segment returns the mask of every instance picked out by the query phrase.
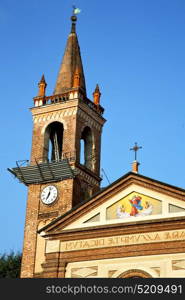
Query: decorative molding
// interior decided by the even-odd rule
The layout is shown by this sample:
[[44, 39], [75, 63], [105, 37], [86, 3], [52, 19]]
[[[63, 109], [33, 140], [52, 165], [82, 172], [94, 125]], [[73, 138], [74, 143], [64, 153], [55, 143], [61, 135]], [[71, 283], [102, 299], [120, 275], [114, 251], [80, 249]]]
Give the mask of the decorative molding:
[[79, 108], [77, 114], [78, 116], [87, 122], [89, 123], [87, 125], [93, 126], [95, 128], [100, 131], [101, 131], [102, 125], [104, 125], [100, 123], [97, 119], [93, 119], [93, 117], [88, 115], [88, 114]]
[[172, 270], [185, 270], [185, 260], [172, 260]]
[[151, 267], [151, 269], [155, 271], [158, 275], [160, 278], [160, 267]]
[[85, 172], [81, 170], [78, 168], [76, 168], [76, 172], [78, 176], [79, 175], [85, 180], [89, 183], [93, 185], [95, 185], [99, 186], [99, 181], [96, 180], [89, 175]]
[[37, 218], [42, 219], [56, 217], [58, 216], [58, 211], [54, 211], [56, 212], [42, 213], [37, 216], [39, 217]]
[[66, 108], [68, 109], [63, 109], [60, 113], [59, 111], [53, 112], [47, 112], [43, 114], [36, 116], [38, 115], [34, 116], [33, 115], [33, 120], [34, 124], [44, 122], [47, 120], [47, 121], [54, 120], [60, 120], [64, 117], [73, 116], [71, 115], [76, 115], [77, 113], [77, 108]]
[[33, 120], [34, 125], [35, 124], [48, 121], [54, 121], [54, 120], [63, 122], [63, 118], [64, 118], [76, 115], [76, 114], [81, 118], [83, 119], [83, 123], [85, 120], [87, 123], [86, 127], [87, 126], [93, 127], [100, 132], [101, 132], [103, 124], [102, 121], [100, 122], [99, 118], [95, 117], [92, 113], [92, 115], [90, 115], [86, 112], [84, 112], [81, 108], [77, 107], [71, 107], [67, 108], [66, 108], [52, 112], [50, 111], [35, 115], [34, 114], [32, 118]]
[[46, 122], [45, 123], [42, 129], [41, 134], [44, 134], [47, 127], [47, 126], [55, 121], [60, 122], [62, 125], [63, 123], [64, 130], [68, 129], [67, 128], [67, 124], [66, 120], [65, 120], [61, 118], [60, 119], [52, 120], [50, 119]]
[[45, 252], [46, 254], [50, 253], [54, 253], [59, 252], [60, 248], [60, 241], [58, 240], [49, 240], [47, 241], [46, 242], [46, 248]]
[[98, 268], [98, 266], [94, 266], [96, 267], [89, 267], [79, 268], [75, 268], [71, 269], [71, 278], [86, 278], [90, 277], [94, 276], [93, 277], [97, 276]]
[[129, 270], [120, 274], [119, 278], [130, 278], [135, 277], [148, 278], [152, 278], [152, 276], [147, 272], [140, 269], [132, 269], [130, 270]]
[[111, 278], [114, 274], [114, 273], [118, 271], [116, 270], [110, 270], [108, 273], [108, 278]]

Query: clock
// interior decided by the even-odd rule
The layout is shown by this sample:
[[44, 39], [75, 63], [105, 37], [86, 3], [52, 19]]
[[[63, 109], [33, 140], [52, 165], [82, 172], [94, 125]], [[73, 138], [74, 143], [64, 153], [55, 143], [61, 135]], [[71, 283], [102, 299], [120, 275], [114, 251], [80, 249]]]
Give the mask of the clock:
[[53, 203], [56, 200], [58, 192], [56, 187], [51, 185], [50, 185], [46, 187], [42, 190], [41, 195], [41, 200], [43, 203], [48, 205]]

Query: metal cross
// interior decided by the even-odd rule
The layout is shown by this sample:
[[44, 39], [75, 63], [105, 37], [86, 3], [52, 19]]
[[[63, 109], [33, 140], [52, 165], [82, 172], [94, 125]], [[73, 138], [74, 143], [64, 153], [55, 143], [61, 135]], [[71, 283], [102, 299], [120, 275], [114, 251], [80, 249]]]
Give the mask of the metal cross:
[[137, 141], [132, 149], [131, 147], [130, 150], [134, 151], [135, 153], [135, 161], [137, 161], [137, 151], [143, 147], [137, 145]]

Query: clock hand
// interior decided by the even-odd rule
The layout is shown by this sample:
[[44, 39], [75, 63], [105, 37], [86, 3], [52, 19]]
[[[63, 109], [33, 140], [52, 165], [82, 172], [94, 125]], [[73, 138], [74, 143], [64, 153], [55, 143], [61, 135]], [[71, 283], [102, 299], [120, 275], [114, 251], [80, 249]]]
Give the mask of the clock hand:
[[47, 200], [50, 195], [50, 190], [49, 192], [46, 199]]

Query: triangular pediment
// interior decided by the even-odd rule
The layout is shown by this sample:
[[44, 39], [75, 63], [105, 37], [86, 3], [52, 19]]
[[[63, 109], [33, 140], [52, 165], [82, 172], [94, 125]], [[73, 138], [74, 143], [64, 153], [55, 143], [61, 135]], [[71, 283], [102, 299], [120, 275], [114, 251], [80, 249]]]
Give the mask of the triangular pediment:
[[64, 230], [104, 225], [120, 223], [137, 222], [145, 220], [153, 220], [169, 218], [178, 216], [182, 215], [185, 216], [185, 202], [180, 200], [174, 199], [168, 196], [161, 194], [159, 194], [153, 191], [141, 188], [141, 186], [133, 185], [118, 194], [106, 201], [106, 202], [90, 212], [64, 228]]
[[44, 231], [48, 233], [58, 233], [71, 230], [99, 227], [107, 225], [120, 224], [133, 223], [146, 221], [146, 222], [169, 219], [174, 217], [185, 216], [185, 191], [181, 189], [171, 186], [165, 184], [140, 175], [131, 173], [111, 185], [96, 196], [57, 220], [47, 228]]

